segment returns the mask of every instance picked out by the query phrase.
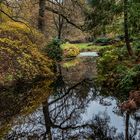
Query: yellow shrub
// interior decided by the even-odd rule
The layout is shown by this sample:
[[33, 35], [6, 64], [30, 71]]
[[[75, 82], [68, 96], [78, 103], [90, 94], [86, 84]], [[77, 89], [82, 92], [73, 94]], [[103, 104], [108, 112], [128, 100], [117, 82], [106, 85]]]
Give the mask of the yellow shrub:
[[[11, 17], [13, 13], [12, 12], [12, 8], [9, 6], [4, 5], [1, 0], [0, 2], [0, 9], [9, 15], [11, 15]], [[8, 16], [1, 12], [0, 13], [0, 22], [8, 21], [11, 20]]]
[[64, 57], [76, 57], [80, 52], [79, 48], [75, 45], [71, 44], [67, 44], [67, 45], [64, 49]]
[[19, 79], [22, 79], [28, 81], [33, 79], [37, 77], [38, 76], [48, 77], [52, 76], [51, 69], [50, 71], [51, 62], [47, 57], [42, 54], [40, 49], [39, 48], [43, 46], [44, 42], [44, 40], [43, 42], [44, 37], [43, 35], [32, 28], [28, 28], [26, 25], [18, 23], [12, 22], [5, 22], [7, 23], [2, 23], [0, 26], [0, 85], [4, 85], [3, 86], [7, 85], [11, 85]]

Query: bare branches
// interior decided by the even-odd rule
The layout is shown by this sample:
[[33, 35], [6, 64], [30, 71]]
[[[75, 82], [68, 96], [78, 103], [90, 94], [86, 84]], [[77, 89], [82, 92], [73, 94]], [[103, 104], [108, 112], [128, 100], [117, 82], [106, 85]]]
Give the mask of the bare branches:
[[29, 25], [28, 25], [24, 22], [20, 20], [16, 19], [1, 9], [0, 10], [1, 14], [2, 13], [12, 20], [16, 22], [20, 22], [20, 23], [24, 24], [29, 27]]
[[82, 81], [73, 86], [69, 88], [65, 94], [58, 98], [50, 102], [49, 105], [53, 104], [58, 101], [62, 99], [69, 94], [71, 90], [72, 90], [84, 82], [85, 80]]
[[[79, 23], [79, 22], [75, 16], [76, 12], [73, 12], [77, 9], [76, 8], [75, 4], [80, 7], [81, 5], [80, 6], [79, 2], [73, 0], [61, 2], [60, 0], [53, 0], [55, 1], [49, 0], [44, 1], [46, 2], [46, 6], [45, 8], [44, 11], [43, 9], [45, 15], [45, 10], [47, 10], [55, 14], [60, 16], [69, 24], [80, 30], [83, 30], [83, 23]], [[14, 13], [14, 15], [17, 15], [16, 18], [8, 14], [5, 10], [1, 9], [1, 12], [16, 22], [23, 22], [25, 19], [25, 21], [28, 20], [23, 18], [27, 15], [23, 15], [22, 11], [26, 9], [24, 8], [32, 9], [35, 5], [39, 5], [39, 1], [33, 1], [27, 0], [31, 3], [29, 5], [26, 0], [22, 1], [18, 1], [16, 0], [12, 1], [2, 0], [0, 2], [8, 8], [12, 8], [11, 9]], [[40, 21], [45, 20], [45, 19], [41, 17], [43, 16], [39, 16], [38, 20]], [[20, 20], [19, 19], [20, 15], [22, 15], [22, 21]], [[29, 19], [29, 20], [31, 23], [33, 19]], [[70, 1], [70, 5], [69, 3]]]
[[79, 25], [75, 23], [70, 19], [68, 18], [69, 17], [59, 11], [56, 10], [51, 8], [51, 7], [46, 6], [46, 10], [50, 11], [54, 13], [63, 17], [68, 23], [81, 30], [83, 30], [82, 27], [82, 25]]

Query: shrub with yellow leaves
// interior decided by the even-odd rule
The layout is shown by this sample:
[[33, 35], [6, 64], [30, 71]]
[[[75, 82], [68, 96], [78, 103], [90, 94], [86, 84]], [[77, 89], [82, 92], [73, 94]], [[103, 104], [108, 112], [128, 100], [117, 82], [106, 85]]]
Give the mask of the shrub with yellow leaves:
[[75, 45], [71, 44], [67, 44], [67, 45], [64, 49], [64, 57], [76, 57], [80, 52], [79, 48]]
[[1, 24], [0, 25], [0, 86], [10, 86], [14, 84], [17, 80], [21, 79], [28, 82], [38, 77], [38, 76], [43, 77], [48, 77], [52, 76], [52, 73], [50, 69], [51, 65], [51, 61], [45, 56], [43, 55], [41, 51], [42, 47], [46, 44], [45, 39], [45, 37], [39, 32], [33, 28], [27, 26], [23, 24], [15, 22], [5, 22]]

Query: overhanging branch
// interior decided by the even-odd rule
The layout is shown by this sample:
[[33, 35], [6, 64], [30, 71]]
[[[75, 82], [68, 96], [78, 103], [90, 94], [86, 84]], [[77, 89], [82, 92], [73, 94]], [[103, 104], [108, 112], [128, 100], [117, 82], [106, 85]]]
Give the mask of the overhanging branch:
[[2, 13], [15, 22], [18, 22], [24, 24], [28, 27], [30, 26], [28, 25], [24, 22], [20, 20], [14, 18], [1, 9], [0, 10], [1, 14]]
[[59, 11], [58, 11], [47, 6], [46, 5], [46, 10], [47, 10], [58, 15], [62, 16], [67, 22], [68, 23], [80, 30], [83, 30], [83, 25], [79, 25], [70, 20], [68, 17]]

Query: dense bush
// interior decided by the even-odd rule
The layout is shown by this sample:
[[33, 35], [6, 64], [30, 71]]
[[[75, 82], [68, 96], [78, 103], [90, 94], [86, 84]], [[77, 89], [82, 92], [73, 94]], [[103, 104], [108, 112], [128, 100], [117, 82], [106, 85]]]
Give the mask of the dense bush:
[[54, 39], [46, 46], [44, 51], [46, 52], [48, 57], [52, 59], [57, 61], [61, 61], [62, 59], [63, 52], [60, 46], [61, 45], [61, 41], [60, 40], [55, 38], [56, 39]]
[[101, 54], [98, 60], [97, 66], [98, 70], [98, 82], [105, 87], [107, 87], [110, 89], [116, 90], [122, 92], [127, 93], [131, 90], [139, 87], [140, 71], [140, 65], [136, 63], [135, 59], [131, 58], [128, 57], [127, 51], [125, 47], [120, 48], [116, 47], [112, 48], [107, 49], [109, 50], [103, 49], [105, 50], [99, 50], [101, 51], [100, 54]]
[[124, 71], [123, 74], [122, 74], [119, 82], [118, 85], [122, 91], [127, 91], [128, 92], [133, 89], [135, 89], [139, 87], [140, 79], [140, 65], [138, 64], [139, 65], [135, 65], [135, 66], [131, 68], [127, 68], [127, 69], [124, 74]]
[[133, 43], [134, 48], [133, 46], [135, 54], [138, 60], [139, 58], [140, 60], [140, 37], [139, 39], [135, 39], [133, 42]]
[[79, 48], [75, 45], [71, 44], [67, 44], [65, 48], [64, 49], [64, 57], [76, 57], [80, 52]]
[[110, 38], [99, 38], [95, 40], [95, 44], [104, 45], [102, 46], [112, 44], [112, 39]]
[[51, 71], [49, 67], [51, 66], [51, 61], [46, 57], [42, 54], [40, 48], [42, 48], [44, 44], [45, 40], [44, 36], [43, 35], [32, 28], [30, 28], [23, 24], [14, 22], [8, 22], [4, 23], [1, 23], [0, 26], [0, 86], [10, 86], [20, 79], [27, 81], [29, 81], [41, 76], [45, 77], [49, 77], [52, 75]]

